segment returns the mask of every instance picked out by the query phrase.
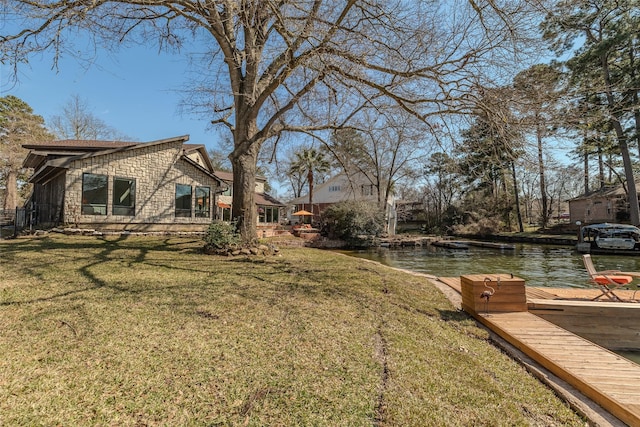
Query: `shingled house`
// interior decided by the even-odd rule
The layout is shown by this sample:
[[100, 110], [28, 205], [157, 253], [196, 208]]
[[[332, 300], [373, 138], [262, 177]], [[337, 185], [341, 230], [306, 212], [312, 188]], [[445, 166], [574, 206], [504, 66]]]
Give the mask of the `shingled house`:
[[214, 198], [227, 187], [214, 173], [204, 145], [187, 144], [188, 135], [145, 143], [127, 142], [66, 140], [23, 145], [29, 151], [23, 166], [35, 169], [30, 181], [34, 186], [30, 202], [34, 206], [37, 217], [35, 221], [40, 224], [61, 224], [105, 230], [154, 231], [189, 231], [204, 230], [211, 221], [215, 211]]

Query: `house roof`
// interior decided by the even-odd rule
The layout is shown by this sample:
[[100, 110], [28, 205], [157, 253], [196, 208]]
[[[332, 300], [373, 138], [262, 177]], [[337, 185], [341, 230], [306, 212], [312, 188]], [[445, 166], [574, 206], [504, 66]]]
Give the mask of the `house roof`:
[[151, 144], [156, 144], [181, 140], [185, 142], [189, 139], [188, 135], [181, 136], [143, 143], [127, 141], [78, 140], [43, 141], [34, 143], [24, 144], [23, 148], [30, 150], [27, 156], [23, 162], [23, 166], [29, 168], [37, 168], [41, 166], [43, 162], [48, 160], [52, 157], [69, 156], [79, 156], [93, 153], [104, 152], [113, 152]]
[[[569, 200], [569, 201], [586, 200], [594, 198], [608, 198], [613, 197], [626, 196], [626, 193], [622, 185], [616, 185], [614, 186], [607, 186], [590, 192], [579, 196]], [[640, 182], [636, 182], [636, 186], [640, 185]]]
[[273, 197], [266, 193], [255, 193], [255, 204], [259, 205], [272, 206], [280, 206], [278, 207], [286, 206], [285, 204], [279, 201]]
[[[220, 182], [223, 182], [212, 173], [209, 160], [204, 146], [200, 144], [184, 144], [190, 136], [186, 135], [143, 143], [138, 143], [111, 141], [84, 141], [74, 140], [52, 141], [22, 146], [31, 150], [23, 163], [24, 167], [38, 168], [30, 179], [29, 182], [47, 182], [69, 167], [70, 163], [74, 160], [103, 155], [128, 150], [132, 150], [166, 143], [177, 142], [183, 142], [183, 159], [197, 168], [208, 174]], [[209, 168], [203, 166], [189, 158], [187, 154], [196, 151], [203, 152], [203, 157]]]
[[205, 163], [205, 165], [209, 173], [213, 172], [213, 164], [212, 164], [208, 154], [206, 148], [203, 144], [186, 144], [186, 142], [183, 146], [183, 151], [186, 156], [194, 152], [200, 152], [201, 156]]
[[36, 142], [28, 144], [24, 144], [22, 148], [40, 150], [53, 149], [58, 150], [62, 149], [75, 151], [79, 150], [84, 151], [94, 151], [113, 148], [133, 146], [139, 144], [139, 142], [125, 141], [113, 141], [91, 140], [72, 140], [68, 139], [66, 140], [46, 141]]
[[214, 171], [214, 174], [224, 181], [232, 182], [233, 180], [233, 173], [224, 171]]

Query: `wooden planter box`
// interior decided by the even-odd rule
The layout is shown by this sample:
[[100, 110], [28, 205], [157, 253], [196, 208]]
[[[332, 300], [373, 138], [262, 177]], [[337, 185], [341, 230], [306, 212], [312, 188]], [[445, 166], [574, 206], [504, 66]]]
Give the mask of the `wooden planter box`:
[[[517, 277], [513, 277], [509, 274], [475, 274], [461, 276], [462, 304], [462, 308], [469, 313], [502, 312], [519, 312], [528, 310], [526, 299], [525, 283], [523, 279]], [[486, 291], [492, 292], [487, 286], [493, 288], [494, 292], [489, 298], [488, 306], [485, 298], [480, 296]], [[491, 279], [487, 281], [485, 286], [485, 278]], [[500, 281], [498, 284], [498, 277]]]

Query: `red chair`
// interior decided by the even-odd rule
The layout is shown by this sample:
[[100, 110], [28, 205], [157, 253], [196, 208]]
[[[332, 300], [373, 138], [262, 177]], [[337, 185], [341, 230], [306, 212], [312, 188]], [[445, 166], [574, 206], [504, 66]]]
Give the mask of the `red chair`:
[[583, 255], [583, 261], [586, 269], [591, 279], [591, 283], [597, 286], [602, 293], [593, 299], [595, 301], [605, 296], [614, 301], [623, 301], [613, 292], [618, 288], [627, 285], [633, 280], [633, 276], [624, 275], [618, 270], [614, 270], [596, 271], [590, 255], [588, 254]]

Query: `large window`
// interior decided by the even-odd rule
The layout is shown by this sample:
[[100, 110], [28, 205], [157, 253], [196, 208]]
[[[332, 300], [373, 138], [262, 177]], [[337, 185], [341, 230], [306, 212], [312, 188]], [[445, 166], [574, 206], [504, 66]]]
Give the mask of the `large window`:
[[210, 187], [196, 187], [195, 194], [196, 198], [195, 211], [195, 217], [210, 217]]
[[108, 181], [107, 176], [87, 173], [84, 173], [82, 183], [82, 214], [89, 215], [107, 215]]
[[115, 177], [113, 184], [113, 202], [112, 211], [113, 215], [134, 216], [135, 214], [135, 188], [136, 180], [132, 179]]
[[279, 220], [279, 208], [275, 206], [259, 206], [258, 211], [258, 217], [259, 223], [277, 223]]
[[175, 217], [191, 217], [192, 195], [192, 189], [190, 185], [177, 184], [176, 187], [175, 210]]

